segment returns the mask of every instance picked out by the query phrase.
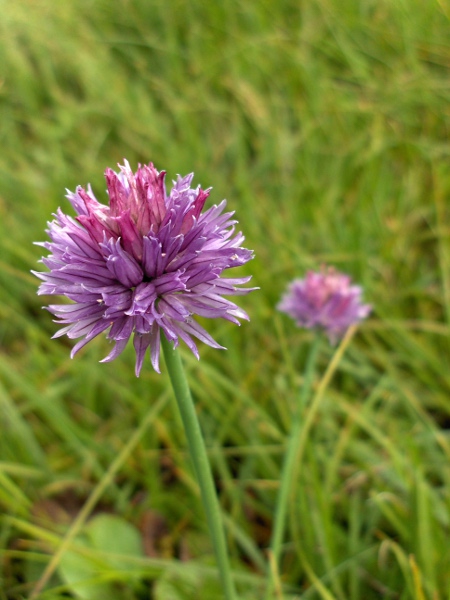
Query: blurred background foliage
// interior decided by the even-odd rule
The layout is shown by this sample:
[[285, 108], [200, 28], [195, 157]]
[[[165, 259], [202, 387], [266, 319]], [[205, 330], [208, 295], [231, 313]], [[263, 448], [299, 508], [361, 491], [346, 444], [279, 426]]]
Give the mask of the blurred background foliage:
[[[132, 348], [113, 364], [97, 364], [107, 352], [107, 341], [98, 338], [71, 362], [67, 339], [49, 340], [57, 328], [35, 294], [38, 283], [30, 273], [42, 253], [32, 242], [45, 239], [44, 228], [58, 206], [70, 213], [64, 190], [91, 183], [98, 198], [106, 202], [104, 169], [128, 158], [132, 166], [151, 161], [171, 179], [195, 171], [195, 183], [213, 187], [212, 204], [226, 197], [257, 258], [243, 269], [262, 290], [240, 300], [252, 319], [240, 329], [218, 321], [205, 324], [228, 352], [202, 347], [200, 363], [183, 352], [217, 477], [237, 579], [243, 599], [261, 598], [268, 573], [266, 559], [282, 455], [311, 335], [294, 327], [274, 309], [288, 281], [326, 262], [353, 275], [374, 307], [373, 316], [362, 325], [328, 387], [296, 480], [277, 598], [368, 600], [375, 598], [434, 600], [450, 598], [450, 469], [450, 382], [449, 367], [450, 267], [449, 241], [450, 7], [445, 0], [265, 0], [257, 2], [182, 0], [71, 0], [67, 2], [0, 0], [0, 408], [1, 600], [26, 598], [74, 516], [155, 405], [156, 409], [134, 448], [127, 454], [78, 541], [65, 556], [42, 598], [183, 599], [220, 597], [198, 492], [186, 457], [184, 436], [166, 377], [144, 368], [140, 379], [134, 379]], [[324, 340], [318, 381], [334, 351]], [[112, 529], [123, 543], [115, 548], [105, 532]]]

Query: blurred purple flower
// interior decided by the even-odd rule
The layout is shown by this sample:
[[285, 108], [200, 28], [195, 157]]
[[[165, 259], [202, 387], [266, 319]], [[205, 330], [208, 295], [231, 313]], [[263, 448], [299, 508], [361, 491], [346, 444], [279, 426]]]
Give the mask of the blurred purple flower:
[[320, 328], [326, 331], [330, 341], [333, 344], [344, 335], [348, 327], [364, 319], [371, 312], [371, 306], [361, 302], [362, 289], [358, 286], [351, 285], [351, 278], [330, 268], [324, 269], [318, 273], [309, 271], [304, 279], [296, 279], [290, 285], [287, 292], [282, 298], [277, 308], [292, 317], [299, 326], [307, 328]]
[[126, 160], [118, 173], [108, 168], [105, 173], [109, 198], [109, 206], [99, 203], [90, 188], [77, 187], [75, 194], [69, 191], [67, 197], [78, 214], [75, 220], [59, 209], [47, 232], [52, 242], [37, 243], [50, 251], [49, 256], [41, 260], [50, 272], [34, 272], [42, 281], [38, 295], [64, 295], [74, 303], [51, 305], [46, 308], [59, 319], [57, 323], [65, 325], [54, 337], [66, 334], [70, 338], [82, 338], [73, 348], [71, 356], [100, 333], [109, 329], [107, 337], [116, 342], [113, 350], [102, 362], [112, 361], [122, 352], [132, 334], [136, 353], [136, 376], [140, 373], [146, 352], [149, 347], [153, 367], [159, 373], [160, 331], [176, 346], [181, 338], [198, 358], [199, 354], [192, 336], [215, 348], [222, 347], [193, 319], [193, 315], [211, 318], [220, 317], [238, 324], [238, 319], [248, 319], [248, 315], [235, 304], [222, 296], [244, 294], [255, 288], [238, 288], [252, 277], [226, 278], [220, 276], [227, 269], [243, 265], [253, 257], [252, 251], [240, 247], [244, 239], [241, 233], [235, 234], [232, 212], [223, 213], [226, 200], [202, 213], [209, 191], [190, 187], [193, 174], [178, 178], [168, 196], [164, 184], [165, 172], [158, 172], [152, 164], [140, 166], [134, 174]]

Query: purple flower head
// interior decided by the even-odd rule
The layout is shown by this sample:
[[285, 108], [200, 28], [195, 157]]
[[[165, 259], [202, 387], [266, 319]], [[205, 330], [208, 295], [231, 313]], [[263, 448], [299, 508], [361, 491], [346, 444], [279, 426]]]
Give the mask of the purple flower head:
[[51, 252], [42, 262], [50, 271], [34, 273], [42, 280], [38, 295], [65, 295], [73, 304], [52, 304], [46, 308], [58, 318], [57, 323], [65, 325], [53, 337], [65, 334], [70, 338], [83, 338], [75, 344], [71, 356], [101, 332], [108, 330], [107, 338], [115, 341], [114, 349], [102, 362], [112, 361], [121, 353], [132, 335], [136, 354], [136, 376], [140, 373], [147, 348], [154, 368], [159, 373], [160, 331], [176, 348], [181, 338], [198, 358], [194, 337], [215, 348], [222, 348], [194, 319], [194, 315], [211, 318], [220, 317], [238, 324], [238, 319], [248, 319], [247, 314], [235, 304], [222, 296], [247, 294], [253, 288], [240, 288], [252, 277], [226, 278], [221, 275], [227, 269], [243, 265], [253, 257], [252, 251], [240, 247], [244, 239], [241, 233], [235, 233], [233, 213], [224, 211], [226, 200], [201, 213], [210, 190], [190, 187], [193, 176], [179, 177], [167, 196], [164, 180], [165, 172], [158, 172], [152, 164], [140, 166], [134, 174], [126, 160], [119, 173], [107, 169], [105, 173], [109, 198], [109, 206], [98, 203], [89, 185], [87, 190], [80, 187], [66, 195], [79, 216], [74, 219], [58, 210], [47, 231], [51, 241], [38, 244]]
[[277, 308], [293, 318], [299, 326], [307, 328], [320, 328], [325, 330], [332, 344], [342, 337], [348, 328], [365, 318], [371, 312], [371, 306], [362, 304], [361, 297], [362, 291], [360, 287], [351, 285], [351, 278], [330, 268], [323, 268], [320, 273], [309, 271], [304, 279], [294, 280], [290, 285], [287, 292], [282, 298]]

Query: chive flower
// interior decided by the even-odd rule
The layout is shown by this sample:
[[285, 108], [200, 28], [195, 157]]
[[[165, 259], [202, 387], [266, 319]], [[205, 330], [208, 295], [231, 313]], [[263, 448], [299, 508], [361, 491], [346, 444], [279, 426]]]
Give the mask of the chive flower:
[[158, 172], [152, 164], [140, 166], [134, 174], [126, 160], [118, 173], [108, 168], [105, 172], [109, 206], [99, 203], [95, 197], [90, 186], [68, 193], [67, 197], [78, 215], [74, 219], [58, 209], [54, 220], [48, 224], [47, 233], [51, 241], [37, 243], [51, 252], [40, 261], [48, 268], [48, 272], [34, 272], [42, 281], [37, 294], [66, 296], [72, 303], [53, 304], [46, 307], [64, 327], [57, 332], [54, 337], [65, 335], [72, 339], [79, 338], [71, 353], [71, 357], [96, 336], [107, 330], [107, 338], [115, 342], [113, 349], [102, 362], [112, 361], [122, 352], [132, 335], [136, 356], [136, 377], [140, 372], [148, 348], [154, 369], [159, 373], [160, 331], [176, 347], [181, 339], [199, 357], [194, 337], [214, 348], [222, 348], [193, 317], [222, 318], [240, 325], [238, 318], [248, 320], [248, 314], [224, 296], [244, 295], [255, 288], [241, 288], [251, 277], [228, 278], [221, 275], [228, 269], [243, 265], [253, 258], [253, 252], [240, 246], [245, 238], [235, 231], [234, 212], [224, 212], [226, 200], [201, 213], [211, 189], [191, 188], [193, 174], [178, 178], [168, 195], [166, 191], [164, 171]]
[[371, 305], [361, 303], [362, 288], [351, 284], [351, 279], [348, 275], [340, 273], [330, 267], [323, 268], [321, 272], [315, 272], [309, 271], [304, 279], [296, 279], [289, 286], [287, 291], [277, 306], [278, 310], [287, 314], [296, 321], [298, 326], [306, 328], [318, 328], [324, 330], [327, 334], [331, 344], [335, 344], [345, 333], [350, 326], [357, 323], [367, 317], [371, 310]]

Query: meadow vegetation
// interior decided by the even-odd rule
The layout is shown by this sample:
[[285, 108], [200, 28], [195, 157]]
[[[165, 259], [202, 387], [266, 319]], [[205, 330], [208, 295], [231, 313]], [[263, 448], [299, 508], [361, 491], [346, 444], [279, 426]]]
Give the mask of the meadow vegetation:
[[[130, 346], [115, 363], [98, 364], [108, 352], [108, 342], [100, 336], [71, 361], [71, 341], [51, 338], [57, 328], [36, 293], [38, 282], [30, 273], [43, 253], [32, 242], [45, 240], [46, 223], [58, 206], [71, 213], [64, 191], [90, 182], [99, 200], [106, 200], [103, 170], [127, 159], [133, 167], [151, 161], [171, 179], [195, 171], [194, 183], [213, 187], [208, 206], [226, 198], [256, 258], [241, 269], [260, 290], [238, 300], [252, 320], [239, 327], [218, 320], [203, 323], [227, 351], [201, 346], [199, 363], [185, 348], [182, 353], [205, 436], [223, 510], [235, 579], [242, 600], [262, 599], [269, 577], [275, 579], [274, 600], [445, 600], [450, 598], [450, 320], [450, 10], [444, 0], [264, 0], [260, 2], [155, 0], [0, 1], [0, 507], [0, 600], [26, 599], [87, 499], [98, 496], [79, 534], [64, 554], [40, 598], [54, 600], [72, 597], [87, 600], [177, 600], [221, 598], [216, 568], [198, 491], [164, 364], [158, 376], [147, 362], [139, 379], [134, 377], [134, 351]], [[374, 306], [372, 315], [358, 329], [331, 376], [298, 462], [280, 571], [271, 573], [267, 556], [282, 458], [302, 383], [304, 362], [313, 336], [274, 309], [289, 281], [324, 263], [336, 266], [364, 287], [364, 300]], [[323, 339], [314, 386], [316, 392], [336, 350]]]

